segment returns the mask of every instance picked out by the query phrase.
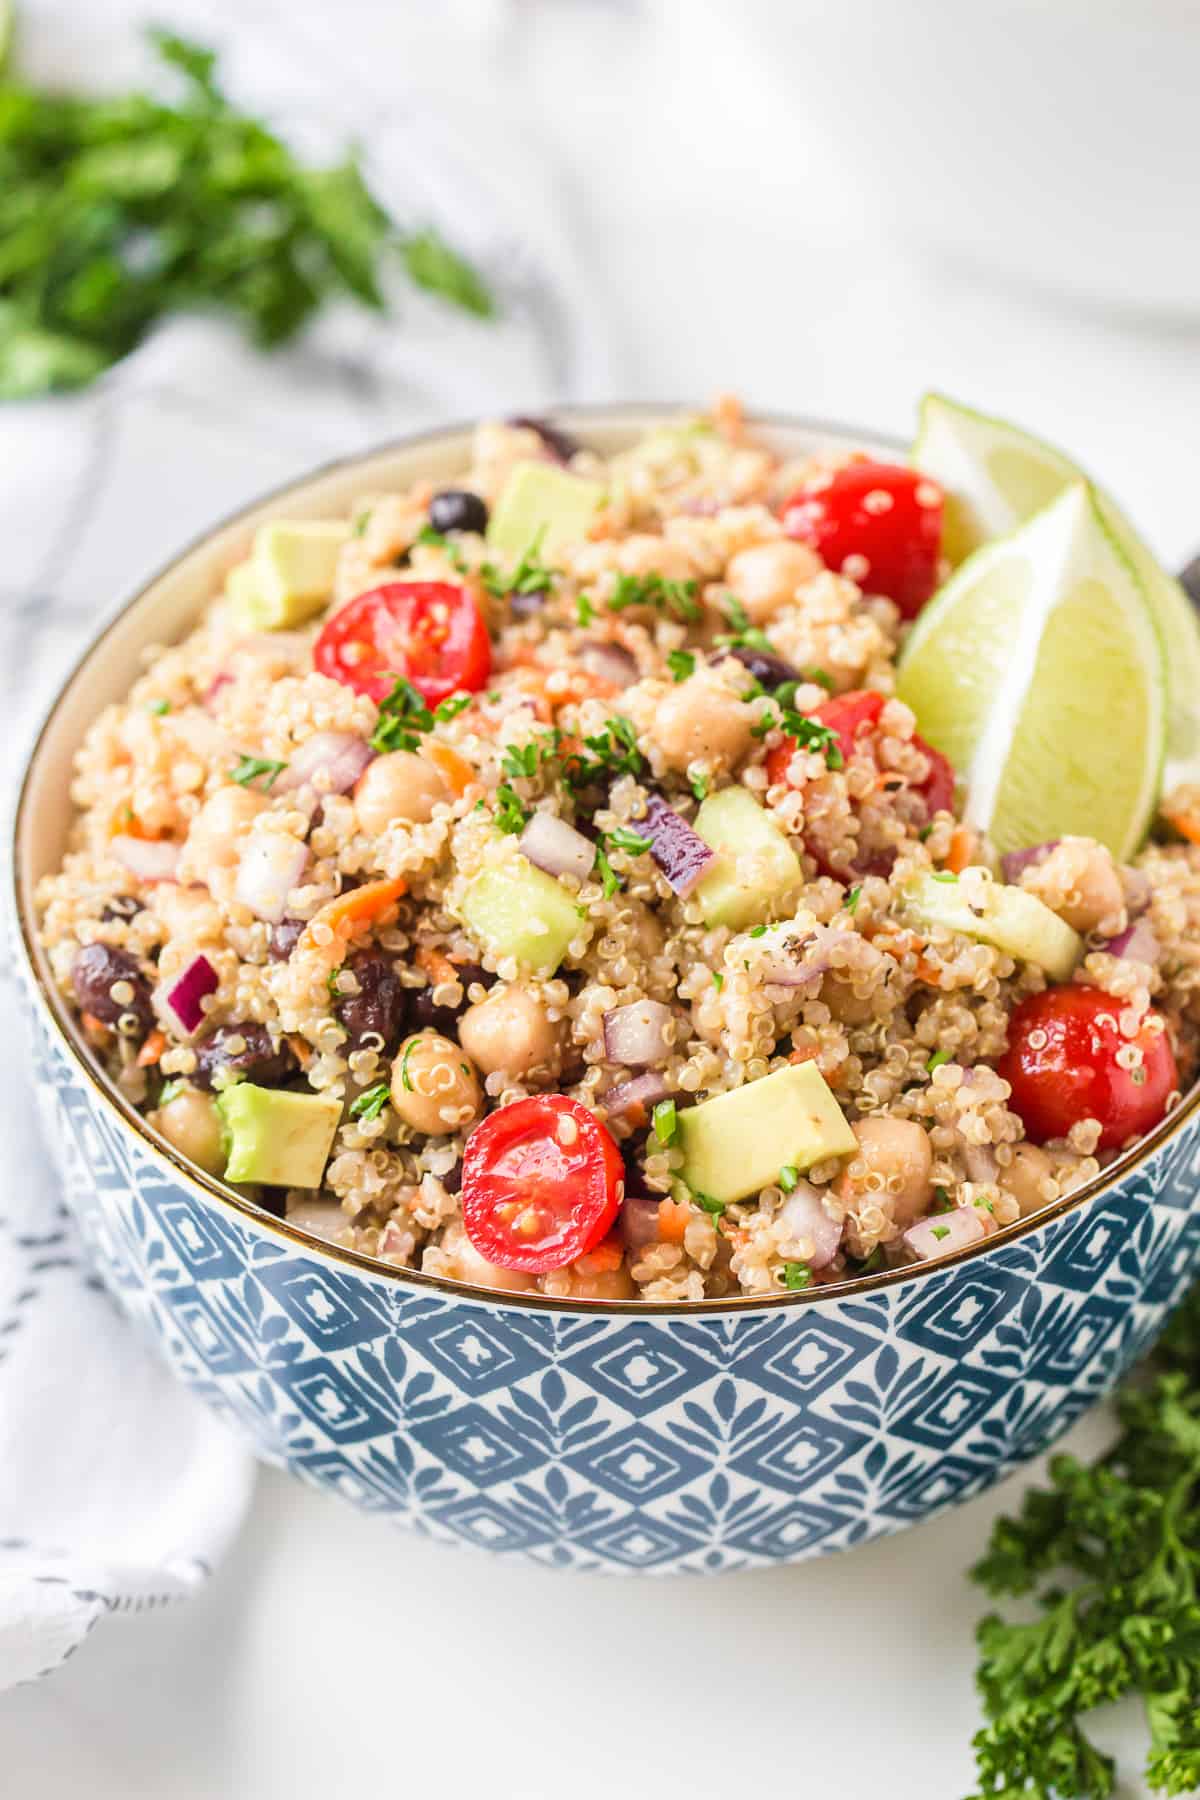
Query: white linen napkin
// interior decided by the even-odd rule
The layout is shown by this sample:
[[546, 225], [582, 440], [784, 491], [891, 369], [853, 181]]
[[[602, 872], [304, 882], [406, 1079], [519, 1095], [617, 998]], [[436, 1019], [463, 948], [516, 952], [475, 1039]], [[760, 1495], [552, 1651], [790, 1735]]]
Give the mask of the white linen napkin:
[[[564, 207], [538, 146], [502, 108], [506, 0], [456, 0], [442, 8], [379, 8], [358, 0], [309, 9], [275, 0], [169, 0], [154, 16], [219, 48], [233, 97], [271, 119], [291, 143], [322, 156], [357, 135], [375, 191], [399, 218], [435, 225], [476, 261], [501, 298], [502, 321], [480, 324], [407, 292], [392, 320], [338, 307], [298, 345], [264, 358], [218, 322], [175, 321], [84, 394], [0, 408], [0, 710], [8, 723], [3, 792], [11, 805], [22, 751], [62, 668], [144, 576], [220, 516], [310, 465], [434, 422], [612, 395], [613, 358], [563, 222]], [[53, 1670], [107, 1617], [182, 1598], [202, 1583], [240, 1523], [254, 1480], [248, 1452], [144, 1350], [87, 1270], [31, 1119], [10, 969], [0, 977], [0, 1132], [10, 1176], [0, 1186], [0, 1689]], [[90, 0], [88, 9], [24, 0], [19, 44], [23, 72], [38, 80], [123, 86], [145, 78], [138, 0]], [[458, 77], [446, 85], [422, 73], [451, 66]]]

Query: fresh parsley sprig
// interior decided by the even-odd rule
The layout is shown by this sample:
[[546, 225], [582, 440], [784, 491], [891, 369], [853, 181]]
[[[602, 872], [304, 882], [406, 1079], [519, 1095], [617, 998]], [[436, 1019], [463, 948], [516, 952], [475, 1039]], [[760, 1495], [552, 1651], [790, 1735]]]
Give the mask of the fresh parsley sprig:
[[621, 612], [631, 607], [647, 606], [685, 622], [696, 623], [702, 618], [702, 608], [697, 598], [698, 583], [694, 580], [668, 580], [655, 571], [643, 576], [624, 574], [618, 576], [606, 604], [611, 612]]
[[423, 696], [407, 678], [399, 676], [388, 695], [380, 702], [377, 725], [369, 741], [371, 747], [382, 754], [398, 750], [414, 751], [419, 747], [420, 737], [434, 728], [434, 715]]
[[506, 571], [490, 561], [483, 564], [479, 575], [487, 590], [494, 598], [501, 599], [517, 596], [530, 596], [549, 592], [556, 578], [555, 571], [541, 561], [541, 545], [545, 534], [544, 527], [524, 551], [514, 570]]
[[240, 785], [247, 786], [251, 783], [260, 780], [263, 790], [269, 790], [280, 773], [288, 766], [286, 762], [272, 759], [256, 758], [245, 754], [230, 774], [230, 779]]

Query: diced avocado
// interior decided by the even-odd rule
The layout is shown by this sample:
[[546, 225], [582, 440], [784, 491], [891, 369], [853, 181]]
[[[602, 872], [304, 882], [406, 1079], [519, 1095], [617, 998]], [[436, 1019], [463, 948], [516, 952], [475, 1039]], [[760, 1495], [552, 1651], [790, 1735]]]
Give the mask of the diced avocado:
[[938, 925], [986, 943], [1019, 960], [1037, 964], [1055, 981], [1067, 981], [1083, 953], [1083, 942], [1079, 935], [1034, 895], [1021, 888], [993, 881], [985, 870], [966, 870], [957, 880], [933, 875], [920, 876], [905, 888], [905, 904], [914, 915], [927, 925]]
[[582, 924], [579, 905], [558, 881], [519, 856], [509, 867], [485, 869], [470, 882], [462, 903], [462, 917], [468, 929], [498, 957], [513, 957], [536, 973], [551, 974], [559, 965], [571, 940], [579, 933]]
[[229, 605], [231, 622], [237, 630], [253, 633], [269, 629], [269, 611], [263, 597], [256, 568], [252, 560], [246, 560], [231, 569], [226, 579], [225, 592]]
[[715, 864], [697, 886], [694, 893], [702, 905], [705, 925], [743, 927], [763, 919], [782, 895], [798, 884], [802, 875], [801, 864], [786, 839], [764, 809], [746, 789], [734, 785], [704, 799], [694, 822], [695, 831], [719, 856]]
[[543, 558], [550, 558], [567, 545], [585, 539], [591, 519], [606, 493], [602, 483], [575, 476], [551, 464], [529, 461], [515, 464], [491, 513], [486, 535], [489, 548], [515, 563], [536, 543]]
[[777, 1182], [780, 1170], [788, 1165], [801, 1171], [826, 1158], [848, 1154], [857, 1149], [857, 1140], [820, 1072], [812, 1061], [788, 1066], [741, 1087], [678, 1113], [677, 1140], [685, 1155], [681, 1177], [691, 1190], [727, 1205]]
[[341, 1101], [329, 1094], [292, 1092], [262, 1088], [244, 1081], [224, 1089], [215, 1103], [231, 1136], [225, 1178], [230, 1181], [299, 1188], [319, 1188], [342, 1110]]
[[332, 592], [340, 549], [350, 535], [350, 526], [340, 522], [318, 521], [276, 521], [261, 526], [255, 537], [252, 561], [258, 592], [259, 629], [291, 628], [304, 622], [324, 606]]

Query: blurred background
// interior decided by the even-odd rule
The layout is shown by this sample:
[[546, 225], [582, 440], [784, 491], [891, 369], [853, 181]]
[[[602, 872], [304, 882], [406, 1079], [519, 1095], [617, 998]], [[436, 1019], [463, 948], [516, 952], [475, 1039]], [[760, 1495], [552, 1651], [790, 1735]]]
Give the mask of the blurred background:
[[[1120, 496], [1169, 566], [1200, 547], [1199, 11], [1190, 0], [294, 0], [79, 0], [22, 0], [7, 77], [38, 90], [177, 92], [141, 35], [150, 20], [220, 52], [220, 77], [235, 107], [265, 119], [302, 161], [326, 167], [355, 144], [370, 191], [410, 239], [429, 230], [464, 259], [493, 306], [463, 309], [461, 269], [437, 265], [430, 294], [397, 268], [384, 276], [382, 311], [333, 290], [304, 330], [269, 355], [208, 312], [167, 315], [107, 371], [68, 392], [42, 393], [13, 313], [13, 183], [0, 181], [0, 358], [11, 396], [0, 403], [0, 704], [21, 740], [56, 672], [148, 571], [223, 513], [306, 467], [439, 420], [622, 397], [698, 404], [723, 389], [756, 406], [910, 434], [918, 394], [931, 385], [1059, 441]], [[264, 1476], [246, 1537], [203, 1598], [0, 1703], [0, 1766], [16, 1772], [15, 1800], [87, 1791], [99, 1796], [342, 1796], [413, 1778], [448, 1794], [550, 1795], [650, 1791], [664, 1797], [740, 1784], [780, 1791], [871, 1702], [872, 1727], [842, 1756], [843, 1791], [951, 1800], [970, 1783], [971, 1635], [979, 1601], [962, 1576], [1009, 1491], [843, 1562], [709, 1583], [598, 1585], [438, 1553]], [[670, 1674], [717, 1678], [750, 1670], [758, 1731], [714, 1731], [699, 1765], [692, 1707], [654, 1710]], [[602, 1681], [609, 1734], [583, 1754], [576, 1721]], [[512, 1681], [537, 1720], [537, 1755], [511, 1743]], [[16, 1118], [17, 1163], [32, 1182], [40, 1154]], [[922, 1757], [896, 1764], [918, 1721]]]

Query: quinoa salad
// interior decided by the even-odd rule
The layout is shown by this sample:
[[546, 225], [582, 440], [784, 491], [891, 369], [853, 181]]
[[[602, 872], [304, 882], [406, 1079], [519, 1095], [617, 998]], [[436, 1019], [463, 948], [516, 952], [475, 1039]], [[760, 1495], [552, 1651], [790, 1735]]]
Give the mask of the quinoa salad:
[[1200, 1017], [1200, 793], [1182, 789], [1126, 861], [1082, 831], [1006, 848], [973, 822], [961, 777], [897, 694], [897, 663], [914, 620], [946, 577], [943, 485], [914, 466], [844, 452], [785, 462], [726, 401], [604, 460], [544, 420], [481, 424], [454, 484], [363, 495], [348, 519], [267, 522], [186, 640], [148, 648], [128, 698], [96, 719], [77, 754], [71, 847], [37, 892], [41, 941], [83, 1039], [118, 1091], [192, 1164], [301, 1230], [393, 1265], [492, 1289], [597, 1301], [763, 1297], [941, 1256], [1001, 1231], [1086, 1182], [1175, 1107], [1196, 1073]]

